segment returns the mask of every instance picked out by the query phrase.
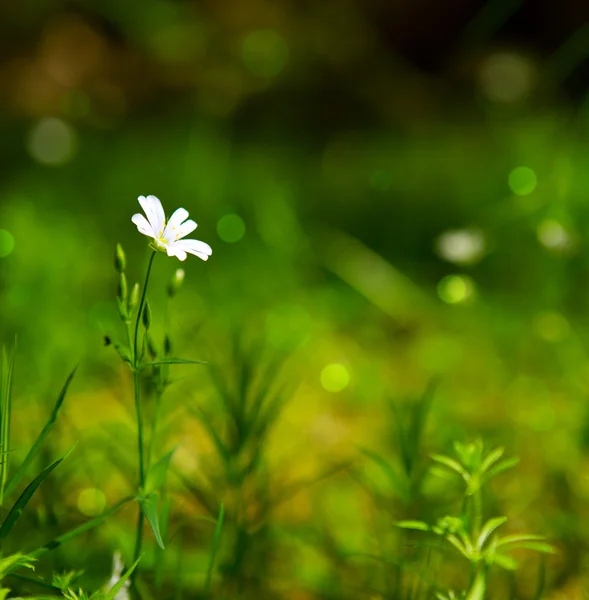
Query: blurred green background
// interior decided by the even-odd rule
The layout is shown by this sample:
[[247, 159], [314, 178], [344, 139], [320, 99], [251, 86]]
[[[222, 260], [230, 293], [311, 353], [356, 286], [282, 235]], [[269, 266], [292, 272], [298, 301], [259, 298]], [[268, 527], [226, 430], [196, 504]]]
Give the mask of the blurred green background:
[[[156, 194], [168, 214], [182, 205], [200, 225], [193, 236], [213, 246], [210, 262], [156, 257], [149, 293], [156, 331], [164, 331], [165, 286], [177, 267], [186, 269], [185, 287], [167, 311], [176, 354], [210, 362], [231, 382], [231, 340], [238, 331], [247, 358], [256, 366], [275, 355], [289, 354], [279, 379], [288, 388], [289, 400], [263, 442], [265, 459], [254, 476], [271, 490], [298, 489], [257, 527], [246, 527], [249, 566], [236, 566], [239, 540], [225, 539], [224, 560], [240, 572], [241, 588], [258, 597], [386, 597], [372, 563], [349, 563], [344, 552], [378, 554], [379, 534], [403, 516], [393, 510], [382, 523], [380, 506], [350, 474], [350, 468], [368, 472], [358, 448], [367, 447], [395, 458], [390, 442], [395, 422], [387, 404], [410, 406], [433, 379], [440, 380], [428, 419], [423, 455], [478, 436], [522, 458], [518, 467], [495, 485], [492, 509], [509, 517], [513, 528], [547, 535], [559, 550], [547, 563], [547, 598], [580, 598], [589, 554], [589, 377], [588, 334], [589, 113], [587, 99], [589, 9], [584, 2], [437, 1], [146, 0], [139, 4], [105, 1], [13, 3], [0, 8], [0, 339], [9, 347], [17, 335], [14, 453], [20, 457], [44, 420], [71, 366], [81, 363], [50, 456], [80, 441], [69, 465], [44, 486], [45, 496], [19, 525], [23, 546], [43, 541], [43, 526], [59, 532], [115, 502], [134, 485], [134, 435], [130, 375], [102, 336], [122, 339], [115, 302], [117, 280], [112, 258], [117, 241], [127, 250], [130, 282], [142, 280], [148, 257], [146, 240], [130, 222], [139, 195]], [[180, 367], [178, 384], [166, 395], [159, 454], [179, 443], [173, 464], [186, 481], [215, 471], [213, 448], [195, 419], [187, 418], [186, 407], [197, 405], [221, 412], [206, 369]], [[54, 556], [51, 568], [85, 568], [91, 581], [107, 577], [114, 548], [131, 549], [134, 513], [130, 512]], [[188, 590], [209, 550], [211, 525], [195, 523], [182, 538]], [[171, 507], [179, 520], [203, 514], [202, 502], [178, 488]], [[515, 584], [519, 598], [531, 598], [538, 557], [525, 557]], [[231, 487], [212, 479], [211, 498], [231, 504]], [[242, 488], [238, 510], [254, 514], [260, 506]]]

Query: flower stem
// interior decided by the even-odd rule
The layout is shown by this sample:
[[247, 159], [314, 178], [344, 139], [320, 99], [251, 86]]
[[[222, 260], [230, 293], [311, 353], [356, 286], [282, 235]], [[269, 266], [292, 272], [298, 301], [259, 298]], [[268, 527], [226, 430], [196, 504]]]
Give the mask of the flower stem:
[[153, 251], [150, 257], [145, 280], [139, 305], [136, 318], [134, 336], [133, 357], [134, 365], [134, 369], [137, 370], [139, 366], [138, 353], [138, 334], [141, 317], [145, 302], [146, 295], [151, 269], [156, 252], [157, 251]]
[[[138, 308], [135, 325], [133, 345], [133, 373], [134, 395], [137, 425], [137, 436], [139, 463], [139, 493], [142, 493], [145, 485], [145, 466], [144, 457], [143, 426], [140, 397], [140, 358], [138, 352], [138, 334], [142, 313], [145, 303], [146, 294], [151, 270], [153, 262], [156, 252], [154, 251], [150, 257], [147, 270], [141, 298]], [[144, 518], [143, 512], [140, 507], [138, 518], [134, 555], [134, 560], [138, 559], [141, 553]]]

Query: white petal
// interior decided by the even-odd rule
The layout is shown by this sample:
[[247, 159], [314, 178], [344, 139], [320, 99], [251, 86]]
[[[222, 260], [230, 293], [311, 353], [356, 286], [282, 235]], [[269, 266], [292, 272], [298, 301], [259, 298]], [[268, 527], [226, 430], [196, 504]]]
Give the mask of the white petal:
[[178, 248], [185, 252], [192, 254], [206, 261], [211, 254], [212, 254], [212, 250], [210, 246], [204, 242], [197, 240], [180, 240], [172, 244], [173, 248]]
[[168, 222], [168, 224], [166, 229], [171, 228], [178, 228], [181, 224], [183, 222], [188, 218], [189, 214], [187, 210], [183, 208], [178, 208], [171, 216]]
[[178, 240], [193, 232], [197, 227], [196, 222], [192, 220], [188, 220], [183, 223], [180, 226], [175, 232], [175, 240]]
[[168, 244], [167, 248], [167, 252], [168, 256], [172, 257], [173, 256], [177, 257], [179, 260], [183, 261], [187, 258], [187, 254], [186, 253], [183, 249], [179, 248], [178, 248], [176, 244]]
[[139, 196], [138, 200], [142, 207], [153, 230], [156, 237], [159, 237], [164, 228], [165, 220], [165, 214], [162, 205], [158, 198], [152, 195], [146, 196], [148, 197]]
[[140, 233], [150, 237], [155, 238], [156, 236], [153, 231], [152, 227], [145, 217], [141, 214], [137, 213], [132, 216], [132, 221], [137, 227]]

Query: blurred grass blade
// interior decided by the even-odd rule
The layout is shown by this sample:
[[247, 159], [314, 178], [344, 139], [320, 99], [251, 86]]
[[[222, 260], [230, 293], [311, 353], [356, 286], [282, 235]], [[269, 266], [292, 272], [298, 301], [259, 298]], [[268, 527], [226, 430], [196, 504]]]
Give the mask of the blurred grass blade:
[[30, 556], [37, 558], [54, 549], [60, 546], [64, 543], [99, 525], [103, 522], [125, 504], [134, 499], [134, 496], [129, 496], [120, 501], [120, 502], [102, 514], [65, 533], [55, 538], [43, 546], [30, 553]]
[[360, 452], [378, 466], [387, 477], [392, 487], [404, 502], [408, 502], [410, 498], [408, 486], [398, 475], [390, 463], [383, 457], [377, 453], [365, 448], [360, 448]]
[[[165, 562], [165, 551], [158, 546], [155, 549], [155, 586], [157, 590], [161, 589], [163, 581]], [[169, 541], [168, 534], [172, 503], [168, 497], [162, 499], [162, 506], [160, 523], [162, 538]]]
[[221, 503], [214, 533], [209, 562], [206, 577], [204, 589], [205, 595], [208, 595], [210, 588], [215, 561], [220, 542], [221, 535], [224, 521], [224, 505]]
[[210, 418], [202, 409], [197, 406], [191, 407], [191, 413], [198, 419], [205, 429], [211, 440], [214, 444], [219, 455], [226, 464], [229, 464], [231, 458], [229, 450], [220, 437]]
[[199, 361], [186, 359], [176, 358], [163, 358], [156, 361], [144, 363], [141, 366], [141, 368], [152, 366], [164, 365], [183, 364], [206, 364], [206, 361]]
[[2, 351], [2, 364], [0, 390], [0, 507], [3, 506], [5, 494], [6, 481], [8, 476], [9, 462], [8, 454], [10, 449], [10, 434], [12, 403], [12, 388], [14, 367], [16, 352], [16, 340], [12, 350], [10, 356], [4, 347]]
[[40, 485], [63, 460], [73, 451], [73, 447], [59, 459], [53, 462], [47, 467], [28, 485], [10, 510], [0, 529], [0, 540], [4, 540], [19, 518], [28, 503]]
[[158, 504], [158, 497], [156, 493], [152, 492], [144, 496], [138, 498], [139, 505], [151, 528], [157, 543], [162, 549], [165, 549], [164, 543], [161, 534], [157, 512]]
[[42, 430], [29, 451], [24, 460], [8, 483], [5, 490], [5, 494], [8, 495], [14, 490], [39, 452], [43, 443], [49, 434], [55, 423], [64, 401], [66, 395], [78, 367], [75, 367], [69, 375], [60, 393], [49, 419]]
[[149, 467], [146, 477], [146, 489], [147, 493], [159, 490], [164, 484], [171, 460], [177, 448], [174, 448]]
[[140, 561], [142, 557], [140, 556], [127, 571], [123, 574], [119, 580], [104, 596], [104, 600], [114, 600], [119, 592], [123, 588]]

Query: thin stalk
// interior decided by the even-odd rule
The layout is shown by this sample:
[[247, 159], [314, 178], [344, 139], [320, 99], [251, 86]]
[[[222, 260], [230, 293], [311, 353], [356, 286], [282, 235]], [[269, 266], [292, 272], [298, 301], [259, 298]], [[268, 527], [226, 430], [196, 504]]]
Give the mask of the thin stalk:
[[[140, 382], [139, 378], [140, 370], [140, 359], [138, 351], [138, 334], [148, 286], [151, 269], [156, 252], [154, 251], [151, 255], [149, 261], [135, 323], [133, 346], [133, 371], [134, 397], [138, 432], [137, 437], [139, 461], [139, 489], [143, 490], [145, 486], [145, 470], [142, 415], [140, 397]], [[138, 518], [134, 556], [134, 562], [141, 556], [144, 517], [143, 512], [140, 507]], [[133, 572], [132, 581], [134, 582], [136, 571]]]

